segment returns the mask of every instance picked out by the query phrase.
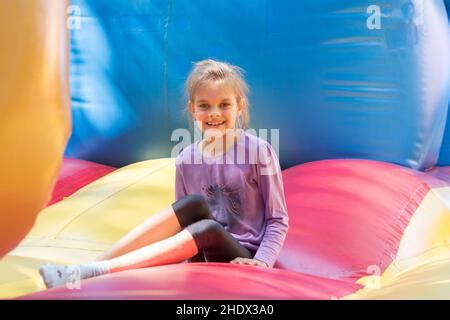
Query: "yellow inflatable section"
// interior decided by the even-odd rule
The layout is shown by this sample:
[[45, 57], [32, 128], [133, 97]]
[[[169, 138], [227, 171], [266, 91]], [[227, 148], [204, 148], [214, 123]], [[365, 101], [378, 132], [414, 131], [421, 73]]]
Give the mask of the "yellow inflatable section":
[[345, 297], [345, 299], [415, 299], [419, 300], [430, 299], [449, 299], [450, 294], [450, 187], [431, 188], [419, 206], [403, 234], [397, 254], [394, 260], [381, 276], [376, 274], [362, 278], [358, 282], [366, 286], [354, 294]]
[[35, 225], [24, 240], [0, 262], [0, 298], [12, 298], [36, 291], [46, 289], [37, 271], [41, 264], [49, 262], [65, 263], [69, 264], [86, 262], [92, 260], [130, 230], [155, 212], [174, 202], [175, 159], [158, 159], [137, 163], [121, 168], [81, 189], [70, 197], [45, 209], [40, 213]]
[[61, 164], [61, 160], [70, 131], [70, 103], [68, 73], [68, 33], [65, 27], [65, 12], [69, 1], [61, 0], [16, 0], [12, 1], [0, 1], [0, 36], [2, 43], [0, 54], [0, 149], [2, 153], [0, 160], [0, 257], [15, 247], [31, 228], [39, 211], [44, 207], [48, 201]]

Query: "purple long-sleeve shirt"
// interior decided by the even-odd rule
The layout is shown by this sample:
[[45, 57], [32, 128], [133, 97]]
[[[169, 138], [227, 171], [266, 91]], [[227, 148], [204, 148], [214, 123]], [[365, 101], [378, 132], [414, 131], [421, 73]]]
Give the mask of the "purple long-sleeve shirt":
[[284, 242], [288, 227], [288, 216], [285, 199], [281, 172], [278, 158], [271, 145], [266, 141], [241, 130], [235, 145], [224, 154], [213, 157], [204, 156], [198, 148], [198, 142], [188, 146], [178, 156], [176, 162], [176, 200], [190, 194], [202, 194], [207, 201], [213, 216], [227, 231], [245, 247], [257, 253], [253, 258], [267, 263], [268, 267], [273, 267]]

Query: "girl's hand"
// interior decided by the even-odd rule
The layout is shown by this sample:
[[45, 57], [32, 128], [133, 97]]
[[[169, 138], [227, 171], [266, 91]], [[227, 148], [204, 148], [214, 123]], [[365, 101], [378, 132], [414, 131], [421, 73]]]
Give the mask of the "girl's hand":
[[241, 264], [257, 266], [262, 267], [268, 268], [268, 266], [265, 262], [259, 261], [261, 260], [251, 259], [238, 257], [229, 262], [235, 264]]

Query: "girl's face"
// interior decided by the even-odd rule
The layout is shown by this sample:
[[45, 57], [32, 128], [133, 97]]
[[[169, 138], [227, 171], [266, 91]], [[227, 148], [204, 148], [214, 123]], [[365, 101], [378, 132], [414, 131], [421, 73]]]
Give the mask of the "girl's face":
[[208, 134], [208, 130], [213, 135], [222, 135], [226, 133], [226, 130], [234, 129], [236, 122], [242, 111], [242, 105], [237, 100], [235, 89], [231, 86], [225, 83], [212, 83], [210, 84], [200, 86], [196, 91], [194, 97], [194, 101], [189, 101], [189, 109], [191, 112], [194, 119], [202, 132]]

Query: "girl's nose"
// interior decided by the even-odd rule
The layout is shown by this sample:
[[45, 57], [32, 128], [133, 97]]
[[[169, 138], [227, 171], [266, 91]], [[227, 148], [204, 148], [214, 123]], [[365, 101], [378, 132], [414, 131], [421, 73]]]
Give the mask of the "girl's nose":
[[216, 117], [221, 115], [220, 108], [214, 107], [213, 106], [210, 110], [209, 115], [209, 117]]

